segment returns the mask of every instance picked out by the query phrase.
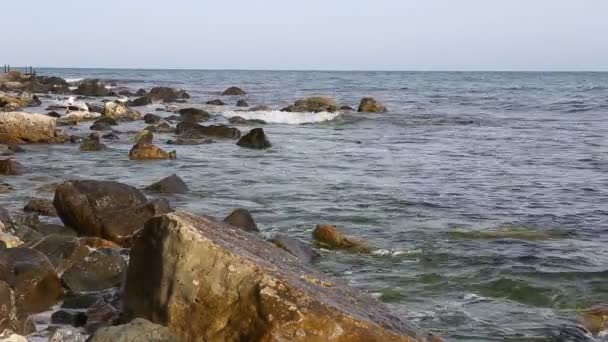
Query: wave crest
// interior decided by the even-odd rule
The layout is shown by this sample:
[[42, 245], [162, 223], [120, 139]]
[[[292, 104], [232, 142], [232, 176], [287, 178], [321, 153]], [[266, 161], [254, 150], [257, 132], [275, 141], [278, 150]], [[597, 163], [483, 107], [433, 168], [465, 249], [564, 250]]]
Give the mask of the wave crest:
[[306, 112], [284, 112], [276, 110], [260, 111], [236, 111], [226, 111], [221, 113], [221, 115], [227, 118], [236, 117], [241, 117], [248, 120], [262, 120], [268, 123], [295, 124], [301, 124], [321, 122], [329, 121], [333, 120], [341, 114], [340, 112], [335, 113], [323, 112], [318, 113]]

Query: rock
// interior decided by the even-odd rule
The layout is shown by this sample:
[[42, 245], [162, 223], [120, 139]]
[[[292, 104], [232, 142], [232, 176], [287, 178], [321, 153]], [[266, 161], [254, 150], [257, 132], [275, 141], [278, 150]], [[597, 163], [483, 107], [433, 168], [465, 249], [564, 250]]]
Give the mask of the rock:
[[152, 323], [147, 320], [141, 318], [137, 318], [127, 324], [99, 329], [91, 338], [88, 342], [129, 342], [138, 341], [161, 342], [179, 342], [181, 340], [171, 333], [168, 328]]
[[62, 327], [60, 328], [53, 327], [54, 330], [48, 340], [48, 342], [86, 342], [90, 336], [84, 334], [80, 329]]
[[104, 109], [104, 104], [93, 103], [91, 102], [87, 102], [85, 105], [87, 109], [87, 111], [92, 112], [99, 113], [103, 113]]
[[138, 120], [142, 117], [140, 113], [130, 108], [126, 105], [120, 102], [106, 102], [105, 105], [103, 115], [110, 118], [120, 121], [133, 121]]
[[208, 101], [207, 100], [206, 104], [211, 105], [221, 106], [225, 105], [224, 102], [219, 99], [216, 99]]
[[120, 254], [120, 250], [109, 248], [102, 248], [94, 251], [87, 256], [79, 260], [63, 273], [61, 279], [67, 288], [75, 292], [84, 292], [99, 291], [114, 287], [120, 286], [123, 278], [123, 274], [127, 267], [127, 263]]
[[68, 181], [59, 186], [55, 194], [54, 204], [58, 214], [65, 225], [73, 228], [81, 235], [99, 237], [121, 244], [128, 244], [128, 240], [139, 230], [143, 227], [144, 223], [151, 217], [168, 212], [171, 209], [161, 206], [149, 205], [150, 203], [142, 192], [133, 187], [116, 182], [106, 181], [84, 180], [80, 181]]
[[100, 296], [97, 294], [81, 294], [69, 293], [64, 300], [60, 308], [69, 309], [86, 309], [92, 306], [100, 300]]
[[278, 247], [297, 257], [301, 261], [305, 263], [311, 263], [320, 256], [317, 252], [313, 250], [311, 246], [297, 239], [288, 236], [283, 234], [275, 234], [270, 241], [271, 242]]
[[267, 139], [263, 129], [261, 128], [254, 128], [247, 134], [240, 138], [240, 139], [237, 143], [238, 146], [255, 149], [263, 149], [271, 147], [270, 143]]
[[292, 112], [311, 112], [315, 113], [322, 112], [336, 112], [338, 107], [334, 99], [329, 98], [327, 97], [316, 96], [298, 100], [292, 105], [281, 109], [281, 111]]
[[[0, 231], [0, 245], [0, 249], [5, 248], [14, 248], [23, 245], [23, 241], [18, 237], [8, 233], [2, 232]], [[1, 221], [0, 224], [0, 230], [5, 230], [4, 224]]]
[[148, 126], [144, 129], [151, 132], [160, 133], [170, 133], [175, 132], [176, 128], [175, 128], [166, 122], [162, 122], [157, 124]]
[[158, 115], [149, 113], [145, 115], [144, 116], [143, 118], [145, 123], [149, 124], [153, 124], [158, 123], [161, 121], [161, 117]]
[[175, 151], [167, 153], [162, 149], [155, 145], [151, 144], [143, 143], [145, 144], [137, 144], [133, 146], [129, 153], [129, 158], [132, 160], [149, 160], [170, 159], [168, 158], [175, 159]]
[[91, 130], [103, 131], [112, 130], [112, 126], [106, 122], [101, 122], [97, 121], [92, 125], [90, 127]]
[[117, 126], [118, 124], [118, 123], [114, 118], [110, 117], [101, 117], [94, 122], [97, 123], [105, 123], [111, 126]]
[[13, 159], [0, 159], [0, 175], [21, 175], [27, 172], [27, 169], [21, 164]]
[[238, 87], [234, 87], [234, 86], [226, 89], [222, 94], [224, 96], [230, 95], [234, 96], [238, 96], [245, 95], [248, 94], [240, 88]]
[[182, 135], [182, 138], [191, 139], [198, 139], [206, 137], [211, 137], [239, 139], [242, 133], [236, 128], [230, 127], [223, 125], [217, 125], [203, 126], [195, 123], [185, 122], [181, 122], [177, 125], [176, 132], [177, 134]]
[[153, 140], [153, 133], [149, 130], [144, 129], [135, 136], [133, 140], [134, 140], [135, 144], [152, 144]]
[[9, 184], [5, 183], [0, 183], [0, 194], [2, 194], [10, 192], [14, 190], [14, 187]]
[[0, 143], [7, 144], [38, 143], [51, 143], [60, 142], [63, 140], [56, 134], [56, 128], [55, 119], [45, 115], [21, 112], [7, 112], [5, 113], [0, 113]]
[[166, 87], [156, 87], [151, 89], [147, 96], [149, 97], [151, 101], [156, 102], [162, 101], [165, 102], [174, 102], [180, 99], [187, 99], [191, 97], [183, 90], [177, 90], [172, 88]]
[[22, 334], [28, 334], [36, 330], [32, 322], [27, 315], [24, 315], [19, 312], [16, 303], [16, 297], [15, 293], [8, 284], [3, 281], [0, 281], [0, 332], [4, 332], [6, 329]]
[[99, 329], [113, 325], [118, 321], [120, 313], [114, 306], [108, 303], [103, 300], [97, 302], [93, 305], [87, 309], [86, 313], [87, 317], [87, 323], [85, 327], [86, 331], [91, 334], [95, 332]]
[[243, 99], [239, 99], [236, 104], [237, 107], [249, 107], [249, 105], [247, 101]]
[[234, 116], [236, 117], [231, 117], [227, 120], [232, 124], [249, 125], [266, 124], [266, 122], [262, 120], [256, 119], [243, 119], [245, 118], [238, 116]]
[[45, 311], [57, 303], [63, 296], [63, 288], [59, 279], [56, 274], [52, 265], [44, 254], [32, 249], [19, 247], [0, 250], [0, 280], [5, 281], [15, 292], [17, 309], [22, 313], [35, 313]]
[[29, 212], [34, 212], [44, 216], [57, 216], [55, 209], [51, 200], [38, 198], [33, 198], [24, 206], [24, 211]]
[[232, 226], [248, 232], [258, 232], [259, 230], [252, 216], [248, 210], [240, 208], [237, 208], [222, 221]]
[[97, 79], [88, 79], [80, 82], [77, 88], [73, 92], [74, 94], [86, 96], [108, 96], [109, 92], [104, 83]]
[[381, 303], [304, 265], [296, 258], [278, 249], [273, 245], [250, 234], [186, 213], [171, 213], [150, 220], [137, 238], [131, 251], [124, 296], [124, 319], [138, 317], [145, 318], [164, 325], [185, 341], [326, 341], [330, 336], [332, 341], [392, 341], [415, 342], [430, 341], [431, 336], [390, 314]]
[[137, 96], [145, 96], [147, 93], [145, 89], [140, 88], [140, 89], [137, 90], [135, 94]]
[[23, 92], [17, 95], [12, 95], [0, 91], [0, 111], [15, 111], [27, 107], [37, 106], [40, 105], [40, 100], [36, 96], [31, 94], [32, 93]]
[[263, 105], [259, 105], [261, 106], [257, 106], [249, 108], [247, 111], [253, 112], [256, 111], [270, 111], [271, 109], [270, 107]]
[[181, 193], [179, 194], [187, 193], [189, 190], [187, 186], [181, 178], [177, 175], [173, 174], [157, 182], [152, 184], [145, 189], [152, 192], [163, 193]]
[[152, 104], [152, 101], [150, 97], [148, 96], [142, 96], [133, 100], [128, 101], [127, 104], [128, 106], [133, 107], [144, 106]]
[[69, 92], [69, 83], [65, 80], [59, 77], [51, 76], [35, 76], [31, 81], [27, 83], [26, 87], [31, 91], [37, 93], [49, 93], [63, 94]]
[[133, 94], [129, 89], [123, 89], [118, 91], [118, 95], [127, 97], [134, 96], [134, 92]]
[[367, 97], [362, 99], [358, 108], [358, 112], [365, 112], [378, 113], [385, 112], [387, 111], [386, 107], [385, 107], [376, 100], [375, 99], [370, 97]]
[[118, 140], [120, 139], [119, 136], [113, 133], [109, 133], [102, 136], [102, 139], [109, 140]]
[[96, 113], [85, 111], [71, 111], [57, 120], [57, 125], [75, 125], [83, 121], [88, 121], [95, 120], [101, 117], [101, 113]]
[[363, 242], [346, 236], [334, 226], [321, 224], [314, 229], [313, 233], [313, 237], [322, 247], [334, 249], [344, 249], [364, 253], [370, 252], [369, 246]]
[[209, 120], [210, 114], [207, 112], [201, 109], [193, 108], [183, 108], [185, 109], [180, 109], [178, 113], [179, 113], [181, 117], [181, 121], [190, 122], [200, 122]]
[[28, 342], [28, 339], [23, 336], [14, 333], [10, 330], [8, 330], [1, 333], [0, 334], [0, 341], [5, 342]]
[[63, 310], [59, 310], [54, 312], [51, 316], [51, 324], [69, 325], [75, 327], [81, 327], [86, 324], [87, 316], [83, 312]]
[[596, 305], [587, 310], [583, 312], [582, 321], [582, 325], [592, 333], [597, 334], [608, 329], [608, 305]]
[[45, 115], [55, 118], [60, 118], [61, 116], [62, 115], [56, 112], [57, 111], [52, 111], [50, 112], [49, 112]]
[[[97, 237], [80, 237], [80, 241], [81, 241], [86, 245], [91, 248], [95, 249], [102, 248], [120, 248], [120, 245], [117, 244], [111, 241], [107, 240]], [[170, 207], [168, 211], [166, 212], [171, 211]], [[141, 208], [146, 208], [146, 206], [145, 206]]]
[[83, 141], [79, 148], [81, 152], [82, 151], [86, 152], [101, 151], [106, 149], [106, 145], [100, 142], [100, 140], [99, 136], [95, 133], [91, 134], [89, 137]]
[[77, 237], [64, 235], [50, 235], [45, 237], [41, 240], [31, 245], [30, 248], [34, 249], [43, 253], [49, 260], [55, 269], [57, 274], [61, 275], [75, 264], [85, 257], [90, 253], [89, 247]]
[[77, 236], [77, 232], [72, 229], [58, 224], [45, 223], [41, 223], [33, 228], [43, 236], [55, 235], [59, 235], [73, 237]]
[[339, 110], [344, 111], [354, 111], [354, 108], [353, 108], [349, 106], [345, 105], [339, 108], [341, 109]]
[[214, 143], [214, 141], [210, 139], [201, 140], [195, 139], [186, 139], [178, 138], [175, 140], [169, 140], [168, 139], [167, 144], [181, 145], [198, 145], [209, 144]]

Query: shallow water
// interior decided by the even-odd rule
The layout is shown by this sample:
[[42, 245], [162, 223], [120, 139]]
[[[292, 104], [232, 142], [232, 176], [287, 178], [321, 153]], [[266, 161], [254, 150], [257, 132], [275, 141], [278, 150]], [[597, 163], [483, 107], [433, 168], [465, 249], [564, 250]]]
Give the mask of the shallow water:
[[[29, 196], [53, 196], [35, 189], [44, 184], [75, 177], [116, 180], [141, 187], [175, 172], [193, 189], [189, 195], [169, 198], [177, 208], [222, 217], [236, 207], [250, 208], [265, 235], [281, 231], [309, 242], [312, 228], [316, 223], [334, 223], [350, 234], [369, 240], [379, 251], [369, 256], [327, 251], [317, 267], [345, 279], [387, 303], [394, 312], [454, 341], [545, 341], [553, 327], [577, 320], [577, 310], [608, 300], [608, 77], [608, 73], [498, 73], [306, 72], [53, 69], [40, 72], [70, 78], [95, 77], [115, 80], [119, 86], [134, 88], [164, 85], [183, 88], [193, 95], [191, 103], [200, 104], [217, 97], [227, 86], [238, 85], [247, 91], [250, 105], [267, 105], [276, 110], [306, 95], [329, 95], [354, 108], [362, 96], [375, 96], [391, 110], [384, 114], [292, 114], [269, 111], [240, 115], [269, 121], [264, 127], [274, 147], [264, 151], [241, 149], [232, 140], [197, 146], [171, 146], [163, 143], [173, 136], [159, 133], [154, 139], [162, 148], [178, 150], [176, 161], [138, 162], [128, 160], [132, 134], [122, 134], [120, 142], [108, 141], [109, 150], [102, 153], [79, 153], [77, 145], [50, 146], [25, 146], [28, 152], [16, 158], [36, 172], [23, 176], [3, 179], [17, 189], [0, 200], [14, 209], [23, 206]], [[203, 107], [218, 115], [212, 121], [223, 122], [237, 111], [237, 107]], [[143, 123], [120, 125], [119, 131], [142, 129]], [[138, 109], [152, 113], [155, 106]], [[237, 98], [223, 97], [231, 105]], [[74, 132], [87, 131], [87, 123]], [[238, 126], [244, 132], [252, 127]]]

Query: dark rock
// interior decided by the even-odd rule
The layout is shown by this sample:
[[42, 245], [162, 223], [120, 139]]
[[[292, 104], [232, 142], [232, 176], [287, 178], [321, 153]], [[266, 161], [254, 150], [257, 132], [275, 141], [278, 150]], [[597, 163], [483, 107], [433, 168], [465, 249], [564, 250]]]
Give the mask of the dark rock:
[[153, 124], [157, 123], [161, 121], [161, 117], [158, 115], [149, 113], [145, 115], [144, 116], [143, 118], [145, 123], [149, 124]]
[[222, 125], [217, 125], [203, 126], [195, 123], [187, 122], [182, 122], [177, 125], [176, 133], [187, 139], [198, 139], [206, 137], [231, 138], [240, 138], [241, 134], [239, 130], [235, 128]]
[[0, 222], [7, 223], [12, 221], [12, 219], [9, 211], [5, 208], [1, 206], [0, 207]]
[[311, 112], [315, 113], [322, 112], [336, 112], [338, 107], [336, 103], [333, 99], [326, 97], [316, 96], [298, 100], [292, 105], [281, 109], [281, 111], [292, 112]]
[[143, 96], [129, 101], [128, 100], [127, 105], [131, 107], [145, 106], [153, 103], [150, 97], [146, 96]]
[[67, 288], [75, 292], [82, 292], [99, 291], [119, 286], [123, 278], [123, 274], [128, 264], [120, 254], [120, 250], [109, 248], [103, 248], [95, 250], [85, 258], [81, 259], [64, 272], [61, 279]]
[[105, 150], [106, 146], [106, 145], [100, 142], [100, 136], [95, 133], [91, 134], [89, 137], [83, 141], [79, 147], [80, 151], [88, 152], [99, 151]]
[[87, 79], [89, 80], [84, 80], [79, 84], [77, 89], [73, 91], [74, 94], [87, 96], [108, 96], [109, 92], [106, 88], [104, 83], [100, 82], [100, 80], [96, 79]]
[[50, 235], [31, 245], [30, 248], [40, 251], [47, 257], [54, 267], [58, 275], [61, 274], [85, 257], [89, 255], [90, 251], [86, 244], [81, 241], [78, 237], [63, 235]]
[[141, 88], [140, 89], [139, 88], [135, 94], [137, 96], [145, 96], [147, 94], [146, 90], [145, 90]]
[[62, 94], [69, 92], [69, 83], [65, 80], [61, 78], [53, 76], [36, 76], [27, 86], [30, 91], [37, 93], [49, 93], [47, 92]]
[[349, 106], [345, 105], [339, 108], [341, 109], [339, 110], [344, 111], [354, 111], [354, 108], [353, 108]]
[[148, 126], [145, 129], [145, 130], [156, 133], [170, 133], [175, 132], [176, 128], [175, 128], [168, 123], [166, 122], [162, 122], [157, 124]]
[[24, 206], [24, 211], [29, 212], [34, 212], [44, 216], [57, 216], [55, 209], [51, 200], [44, 199], [38, 198], [33, 198]]
[[271, 147], [270, 143], [267, 139], [263, 129], [261, 128], [254, 128], [247, 134], [240, 138], [240, 139], [237, 143], [238, 146], [255, 149], [263, 149]]
[[228, 95], [237, 96], [246, 95], [247, 93], [240, 88], [238, 87], [234, 87], [234, 86], [226, 89], [226, 90], [221, 94], [225, 96]]
[[[119, 318], [119, 311], [112, 305], [104, 301], [99, 301], [87, 309], [86, 313], [87, 317], [87, 322], [85, 328], [86, 331], [91, 334], [98, 330], [98, 329], [113, 325], [116, 323]], [[114, 340], [107, 340], [106, 342], [114, 342]]]
[[84, 138], [75, 135], [71, 135], [68, 140], [71, 144], [80, 143], [84, 141]]
[[197, 145], [210, 144], [215, 142], [211, 139], [200, 140], [196, 139], [186, 139], [178, 138], [175, 140], [169, 140], [166, 142], [167, 144], [180, 145]]
[[143, 193], [135, 188], [118, 182], [106, 181], [83, 180], [81, 181], [69, 181], [58, 186], [55, 196], [54, 204], [59, 216], [65, 225], [73, 228], [82, 235], [100, 237], [121, 244], [128, 244], [128, 240], [138, 231], [149, 218], [168, 211], [153, 211], [160, 208], [146, 206], [148, 201]]
[[15, 160], [13, 159], [0, 159], [0, 175], [21, 175], [27, 172], [27, 169], [21, 164]]
[[149, 97], [151, 101], [156, 102], [162, 101], [165, 102], [174, 102], [179, 99], [187, 99], [191, 97], [183, 90], [177, 90], [172, 88], [166, 87], [156, 87], [151, 89], [147, 96]]
[[71, 236], [72, 237], [77, 236], [77, 232], [72, 229], [59, 224], [43, 223], [39, 223], [34, 229], [38, 232], [44, 236], [55, 235]]
[[94, 122], [97, 123], [106, 123], [111, 126], [115, 126], [119, 124], [118, 123], [114, 118], [110, 117], [101, 117]]
[[240, 208], [237, 208], [222, 221], [232, 226], [248, 232], [258, 232], [259, 230], [252, 216], [248, 210]]
[[171, 333], [168, 328], [161, 325], [154, 324], [147, 320], [140, 318], [136, 318], [127, 324], [98, 329], [88, 342], [126, 342], [139, 341], [162, 342], [179, 342], [181, 340]]
[[182, 121], [191, 122], [200, 122], [209, 120], [210, 114], [207, 112], [201, 109], [193, 108], [183, 108], [185, 109], [180, 109], [179, 112]]
[[87, 320], [87, 316], [83, 312], [63, 310], [58, 310], [51, 315], [51, 323], [54, 324], [65, 325], [69, 325], [75, 327], [81, 327], [85, 325]]
[[167, 177], [157, 182], [152, 184], [145, 189], [148, 191], [160, 193], [187, 193], [189, 190], [187, 186], [183, 180], [177, 175], [173, 174], [173, 175]]
[[313, 232], [313, 237], [323, 248], [338, 249], [344, 249], [356, 252], [366, 253], [370, 252], [369, 246], [364, 242], [357, 239], [354, 239], [345, 235], [333, 225], [327, 225], [321, 224], [316, 226], [315, 230]]
[[19, 334], [28, 334], [35, 331], [35, 328], [31, 319], [29, 319], [27, 314], [19, 313], [16, 304], [16, 297], [15, 293], [8, 284], [3, 281], [0, 281], [0, 332], [4, 332], [7, 328]]
[[249, 108], [247, 111], [253, 112], [254, 111], [267, 111], [271, 110], [271, 108], [267, 106], [263, 105], [259, 105], [261, 106], [257, 106]]
[[249, 107], [249, 105], [247, 101], [243, 99], [241, 99], [237, 101], [236, 106], [239, 107]]
[[104, 109], [104, 106], [100, 104], [87, 102], [86, 104], [90, 112], [99, 113], [103, 113]]
[[131, 91], [127, 89], [123, 89], [123, 90], [118, 91], [118, 95], [122, 96], [126, 96], [128, 97], [130, 96], [134, 96], [134, 92], [133, 94]]
[[288, 236], [283, 234], [275, 234], [270, 241], [278, 247], [297, 257], [304, 263], [311, 263], [320, 256], [317, 252], [313, 250], [311, 246], [297, 239]]
[[296, 258], [278, 249], [273, 245], [250, 234], [188, 213], [173, 213], [151, 219], [137, 238], [131, 251], [124, 296], [124, 310], [125, 320], [141, 317], [163, 324], [185, 341], [326, 341], [331, 336], [331, 341], [388, 341], [429, 342], [432, 337], [393, 315], [379, 302], [303, 264]]
[[83, 294], [69, 293], [64, 300], [60, 308], [69, 309], [86, 309], [92, 306], [100, 300], [100, 296], [97, 294]]
[[23, 313], [35, 313], [45, 311], [57, 303], [63, 296], [63, 288], [59, 279], [52, 265], [44, 254], [38, 251], [31, 249], [18, 247], [18, 248], [0, 249], [0, 279], [8, 284], [15, 292], [15, 297], [18, 310]]
[[175, 157], [175, 151], [167, 152], [157, 146], [152, 144], [142, 143], [138, 143], [132, 147], [129, 153], [129, 158], [132, 160], [151, 160], [174, 159]]
[[387, 111], [386, 107], [385, 107], [376, 100], [375, 99], [370, 97], [367, 97], [362, 99], [358, 108], [358, 112], [365, 112], [378, 113], [385, 112]]
[[105, 122], [94, 122], [90, 127], [91, 130], [103, 131], [112, 130], [112, 126], [109, 124]]
[[102, 139], [109, 140], [116, 140], [120, 139], [119, 136], [113, 133], [109, 133], [102, 136]]
[[208, 101], [207, 100], [206, 104], [211, 105], [221, 106], [225, 105], [224, 102], [219, 99], [216, 99]]
[[62, 115], [54, 111], [52, 111], [46, 114], [47, 115], [51, 117], [56, 118], [62, 117], [60, 116]]

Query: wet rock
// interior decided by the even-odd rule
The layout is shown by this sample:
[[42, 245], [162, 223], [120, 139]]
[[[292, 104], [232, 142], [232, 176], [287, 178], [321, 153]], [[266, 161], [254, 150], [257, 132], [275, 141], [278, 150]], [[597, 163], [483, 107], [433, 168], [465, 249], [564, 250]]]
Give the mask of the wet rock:
[[182, 122], [177, 125], [176, 133], [187, 139], [200, 139], [206, 137], [230, 138], [234, 139], [239, 137], [240, 139], [241, 133], [238, 129], [231, 127], [223, 125], [216, 125], [204, 126], [194, 123], [186, 122]]
[[344, 111], [354, 111], [355, 109], [349, 106], [345, 105], [339, 108], [341, 109], [339, 110]]
[[251, 125], [266, 124], [266, 122], [262, 120], [256, 119], [243, 119], [245, 118], [239, 116], [235, 116], [228, 119], [229, 123], [234, 124], [247, 125]]
[[123, 274], [127, 267], [127, 263], [120, 254], [120, 250], [109, 248], [102, 248], [94, 251], [87, 256], [79, 260], [63, 273], [61, 279], [67, 288], [75, 292], [84, 292], [99, 291], [114, 287], [120, 286], [123, 278]]
[[238, 87], [233, 86], [226, 89], [222, 94], [224, 96], [230, 95], [233, 96], [240, 96], [248, 94], [245, 91]]
[[250, 234], [186, 213], [172, 213], [150, 220], [135, 242], [131, 252], [124, 297], [124, 313], [126, 319], [141, 317], [163, 324], [185, 341], [325, 341], [329, 335], [336, 341], [392, 341], [415, 342], [430, 341], [431, 336], [390, 314], [381, 303], [304, 265], [296, 258], [278, 249], [273, 245]]
[[119, 90], [118, 93], [119, 96], [123, 96], [127, 97], [134, 96], [134, 93], [127, 89], [121, 89], [123, 90]]
[[[119, 317], [119, 312], [115, 307], [108, 303], [102, 300], [103, 301], [99, 301], [92, 306], [88, 308], [86, 312], [87, 318], [87, 322], [85, 328], [88, 333], [93, 333], [102, 328], [115, 324]], [[113, 341], [113, 340], [107, 342]]]
[[77, 235], [76, 231], [70, 228], [58, 224], [44, 223], [39, 223], [34, 229], [38, 232], [44, 236], [55, 235], [60, 235], [73, 237]]
[[109, 92], [104, 83], [97, 79], [88, 79], [80, 82], [77, 88], [73, 92], [74, 94], [86, 96], [108, 96]]
[[142, 117], [140, 113], [130, 108], [126, 105], [120, 102], [106, 102], [103, 113], [104, 116], [114, 119], [118, 121], [133, 121], [138, 120]]
[[370, 248], [365, 242], [354, 239], [347, 236], [336, 227], [332, 225], [321, 224], [316, 226], [315, 230], [313, 232], [313, 237], [323, 248], [340, 249], [344, 249], [356, 252], [366, 253], [370, 252]]
[[133, 140], [134, 140], [135, 144], [152, 144], [153, 140], [153, 133], [149, 130], [144, 129], [135, 136]]
[[0, 159], [0, 175], [21, 175], [27, 172], [27, 169], [21, 164], [15, 160], [13, 159]]
[[271, 238], [270, 242], [271, 242], [278, 247], [297, 257], [300, 260], [305, 263], [312, 263], [316, 259], [320, 257], [319, 253], [313, 250], [311, 246], [297, 239], [288, 236], [283, 234], [276, 234]]
[[181, 117], [181, 121], [190, 122], [200, 122], [209, 120], [210, 116], [211, 115], [207, 112], [201, 109], [193, 108], [183, 108], [185, 109], [180, 109], [178, 113], [179, 113]]
[[270, 111], [271, 109], [270, 107], [263, 105], [259, 105], [261, 106], [257, 106], [249, 108], [247, 111], [253, 112], [256, 111]]
[[87, 102], [86, 104], [85, 104], [88, 110], [88, 111], [96, 113], [103, 113], [104, 109], [104, 105], [96, 103]]
[[157, 182], [152, 184], [145, 189], [148, 191], [160, 193], [187, 193], [189, 190], [185, 183], [180, 177], [175, 174], [173, 174]]
[[322, 112], [336, 112], [338, 107], [334, 99], [327, 97], [315, 96], [307, 98], [298, 100], [293, 104], [280, 110], [282, 111], [289, 112], [311, 112], [315, 113]]
[[135, 188], [118, 182], [106, 181], [83, 180], [81, 181], [69, 181], [62, 184], [58, 187], [55, 195], [54, 204], [59, 216], [65, 225], [73, 228], [81, 235], [99, 237], [121, 244], [126, 244], [133, 234], [142, 228], [145, 221], [154, 216], [168, 212], [162, 206], [148, 206], [149, 202], [143, 193]]
[[378, 113], [385, 112], [387, 111], [386, 107], [385, 107], [376, 100], [375, 99], [370, 97], [367, 97], [362, 99], [358, 108], [358, 112], [363, 112]]
[[57, 111], [52, 111], [50, 112], [49, 112], [45, 115], [55, 118], [60, 118], [61, 116], [62, 115], [56, 112]]
[[54, 208], [53, 204], [51, 200], [38, 198], [33, 198], [24, 206], [24, 211], [29, 212], [34, 212], [44, 216], [56, 216], [56, 212]]
[[61, 327], [59, 328], [53, 327], [54, 330], [48, 340], [50, 342], [86, 342], [90, 336], [83, 334], [81, 329]]
[[174, 102], [180, 99], [187, 99], [191, 97], [183, 90], [177, 90], [172, 88], [166, 87], [156, 87], [151, 89], [147, 96], [149, 97], [151, 101], [156, 102], [161, 102], [159, 101], [168, 102]]
[[75, 327], [81, 327], [85, 325], [87, 320], [87, 316], [83, 312], [64, 310], [58, 310], [51, 315], [51, 323], [54, 324], [65, 325], [69, 325]]
[[120, 139], [119, 136], [114, 133], [107, 133], [102, 136], [102, 139], [109, 140], [118, 140]]
[[137, 96], [145, 96], [147, 93], [145, 89], [141, 88], [137, 90], [135, 94]]
[[8, 112], [4, 113], [0, 113], [0, 143], [7, 144], [40, 143], [51, 143], [60, 142], [63, 140], [56, 132], [56, 128], [55, 119], [42, 114], [37, 114], [21, 112]]
[[248, 210], [241, 208], [237, 208], [222, 221], [232, 226], [248, 232], [258, 232], [259, 230], [252, 216]]
[[[14, 248], [23, 245], [23, 241], [20, 238], [9, 233], [2, 232], [0, 231], [0, 248]], [[1, 221], [0, 224], [0, 230], [5, 230], [4, 224]]]
[[28, 92], [22, 92], [16, 95], [11, 95], [0, 91], [0, 111], [13, 111], [21, 109], [25, 107], [32, 107], [39, 106], [41, 103], [37, 96], [32, 94]]
[[148, 96], [141, 96], [141, 97], [131, 100], [127, 102], [127, 105], [131, 107], [135, 107], [144, 106], [152, 104], [152, 99]]
[[255, 149], [263, 149], [271, 147], [270, 143], [267, 139], [263, 129], [261, 128], [254, 128], [247, 134], [240, 138], [240, 139], [237, 143], [238, 146]]
[[162, 149], [155, 145], [151, 144], [143, 143], [145, 144], [137, 144], [133, 146], [129, 153], [129, 158], [132, 160], [149, 160], [170, 159], [175, 159], [175, 151], [170, 152], [168, 153]]
[[141, 340], [141, 341], [160, 342], [179, 342], [181, 340], [171, 333], [168, 328], [160, 325], [154, 324], [147, 320], [141, 318], [137, 318], [127, 324], [99, 329], [91, 338], [88, 342], [129, 342]]
[[76, 125], [83, 121], [88, 121], [95, 120], [101, 117], [102, 114], [85, 111], [72, 111], [63, 116], [57, 120], [57, 125]]
[[206, 104], [211, 105], [221, 106], [225, 105], [225, 103], [219, 99], [216, 99], [208, 101], [207, 100]]
[[95, 133], [91, 134], [89, 137], [83, 141], [79, 147], [80, 151], [88, 152], [101, 151], [106, 149], [106, 145], [100, 142], [100, 136]]
[[43, 253], [32, 249], [19, 247], [0, 250], [0, 279], [8, 284], [15, 291], [16, 304], [19, 311], [23, 313], [35, 313], [45, 311], [57, 303], [63, 296], [63, 288], [59, 279], [51, 263]]
[[7, 329], [20, 334], [28, 334], [36, 330], [32, 321], [25, 315], [19, 313], [16, 303], [16, 297], [15, 293], [8, 284], [3, 281], [0, 281], [0, 332], [4, 332]]
[[16, 334], [12, 331], [11, 330], [7, 330], [0, 333], [0, 341], [5, 342], [28, 342], [28, 340], [26, 337]]
[[59, 183], [53, 182], [51, 183], [43, 184], [39, 186], [36, 190], [42, 192], [50, 192], [54, 193], [56, 188], [57, 187]]
[[213, 140], [209, 139], [202, 140], [196, 139], [186, 139], [178, 138], [175, 140], [169, 140], [168, 139], [167, 144], [180, 145], [197, 145], [210, 144], [214, 142]]
[[105, 123], [111, 126], [115, 126], [119, 124], [118, 123], [114, 118], [110, 117], [101, 117], [94, 122], [97, 123]]
[[144, 116], [143, 118], [145, 123], [149, 124], [153, 124], [158, 123], [161, 121], [161, 117], [158, 115], [149, 113], [145, 115]]
[[176, 128], [175, 128], [166, 122], [162, 122], [157, 124], [149, 126], [148, 126], [144, 129], [155, 133], [170, 133], [175, 132]]
[[45, 237], [41, 240], [31, 245], [30, 248], [34, 249], [43, 253], [49, 260], [55, 269], [57, 274], [61, 274], [85, 257], [90, 253], [88, 246], [81, 241], [78, 237], [63, 235], [50, 235]]
[[584, 312], [582, 318], [582, 323], [584, 327], [594, 334], [598, 334], [603, 331], [608, 330], [608, 305], [604, 304], [594, 306]]
[[92, 306], [99, 301], [100, 301], [101, 297], [97, 294], [86, 294], [69, 293], [64, 300], [60, 308], [69, 309], [86, 309]]
[[249, 107], [249, 105], [247, 101], [243, 99], [241, 99], [237, 101], [236, 106], [239, 107]]

